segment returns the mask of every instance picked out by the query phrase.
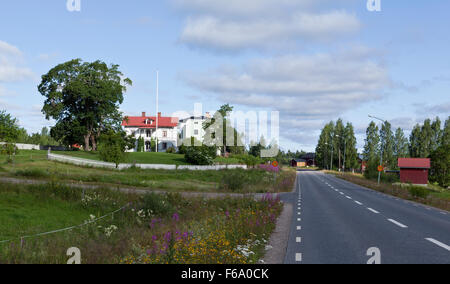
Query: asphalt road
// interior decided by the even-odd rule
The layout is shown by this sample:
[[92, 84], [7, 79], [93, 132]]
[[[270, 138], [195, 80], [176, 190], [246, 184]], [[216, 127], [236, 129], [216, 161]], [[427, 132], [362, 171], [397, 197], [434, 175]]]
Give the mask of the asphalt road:
[[298, 175], [297, 190], [295, 194], [282, 196], [283, 201], [294, 203], [294, 211], [285, 263], [294, 264], [365, 264], [369, 262], [385, 264], [450, 264], [450, 213], [403, 200], [368, 189], [319, 172], [309, 171], [300, 171]]

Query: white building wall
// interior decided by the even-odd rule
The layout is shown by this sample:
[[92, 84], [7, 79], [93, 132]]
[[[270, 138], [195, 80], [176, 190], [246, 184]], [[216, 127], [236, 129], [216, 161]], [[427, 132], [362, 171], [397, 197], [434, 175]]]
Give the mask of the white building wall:
[[184, 119], [183, 122], [180, 122], [180, 127], [179, 127], [182, 140], [193, 137], [198, 140], [198, 141], [203, 142], [203, 140], [205, 132], [203, 128], [203, 122], [207, 119], [199, 117], [194, 118], [194, 119], [190, 118]]

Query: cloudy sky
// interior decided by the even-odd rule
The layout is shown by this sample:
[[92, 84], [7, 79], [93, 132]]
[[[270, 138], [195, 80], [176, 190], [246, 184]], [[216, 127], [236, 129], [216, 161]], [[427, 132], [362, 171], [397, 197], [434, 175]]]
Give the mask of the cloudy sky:
[[314, 150], [320, 130], [324, 124], [339, 117], [354, 124], [358, 134], [359, 147], [363, 146], [364, 132], [369, 122], [368, 113], [391, 121], [395, 126], [410, 130], [414, 124], [426, 118], [440, 116], [443, 121], [450, 113], [450, 39], [448, 35], [450, 2], [441, 0], [419, 1], [395, 0], [381, 0], [381, 12], [367, 11], [367, 0], [177, 0], [156, 1], [136, 0], [127, 1], [81, 0], [81, 11], [68, 12], [66, 0], [0, 0], [0, 108], [12, 113], [29, 132], [39, 131], [43, 126], [53, 126], [53, 121], [46, 121], [41, 112], [43, 98], [37, 90], [41, 75], [56, 65], [75, 58], [91, 61], [99, 59], [109, 63], [119, 64], [125, 75], [133, 80], [134, 84], [128, 91], [121, 109], [128, 115], [155, 112], [155, 71], [160, 71], [160, 110], [167, 115], [181, 110], [192, 111], [195, 103], [203, 103], [205, 111], [216, 110], [222, 103], [230, 103], [239, 111], [280, 111], [280, 142], [283, 149]]

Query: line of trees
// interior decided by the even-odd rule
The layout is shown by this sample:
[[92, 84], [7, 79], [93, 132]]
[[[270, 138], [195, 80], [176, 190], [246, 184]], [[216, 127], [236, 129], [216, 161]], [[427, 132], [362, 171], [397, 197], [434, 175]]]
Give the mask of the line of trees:
[[332, 121], [327, 124], [322, 130], [316, 149], [316, 162], [318, 166], [327, 169], [333, 168], [334, 169], [348, 169], [352, 170], [358, 168], [358, 162], [357, 143], [352, 123], [348, 122], [344, 125], [343, 119], [338, 119], [336, 123]]
[[[398, 170], [398, 158], [432, 158], [432, 167], [430, 173], [430, 181], [439, 183], [442, 186], [446, 187], [450, 185], [450, 149], [450, 115], [442, 128], [441, 118], [437, 117], [433, 120], [427, 118], [422, 125], [418, 124], [414, 127], [408, 139], [401, 127], [393, 130], [392, 125], [387, 121], [379, 126], [372, 121], [367, 128], [364, 148], [362, 154], [362, 159], [366, 164], [366, 176], [371, 177], [376, 175], [382, 158], [384, 168], [392, 170]], [[332, 122], [328, 123], [322, 130], [316, 150], [317, 165], [329, 170], [332, 166], [335, 169], [354, 169], [360, 166], [358, 162], [358, 156], [356, 146], [356, 140], [351, 122], [345, 125], [340, 118], [336, 123]], [[345, 154], [345, 162], [341, 161]]]

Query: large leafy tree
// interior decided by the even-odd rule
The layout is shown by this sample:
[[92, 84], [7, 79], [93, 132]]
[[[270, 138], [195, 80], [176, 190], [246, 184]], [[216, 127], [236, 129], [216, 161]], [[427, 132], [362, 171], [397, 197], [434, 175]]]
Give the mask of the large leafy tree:
[[[208, 146], [216, 145], [220, 148], [222, 155], [226, 155], [226, 153], [239, 154], [243, 154], [245, 151], [245, 147], [242, 141], [242, 137], [232, 125], [229, 119], [229, 114], [233, 111], [234, 107], [230, 106], [229, 103], [221, 106], [219, 110], [216, 112], [212, 118], [204, 123], [203, 127], [205, 130], [205, 144]], [[229, 136], [230, 134], [233, 135], [231, 140]], [[233, 141], [232, 146], [228, 141]]]
[[335, 155], [333, 155], [334, 160], [333, 163], [334, 165], [338, 164], [338, 168], [342, 167], [344, 152], [346, 135], [345, 132], [345, 127], [342, 119], [338, 119], [336, 122], [334, 129], [333, 136], [333, 144]]
[[344, 164], [345, 169], [356, 169], [358, 166], [358, 162], [357, 141], [354, 132], [354, 128], [352, 124], [348, 122], [345, 128], [345, 165]]
[[377, 165], [379, 165], [380, 161], [379, 153], [380, 147], [380, 142], [379, 129], [377, 125], [372, 121], [369, 125], [366, 131], [366, 136], [364, 150], [363, 155], [364, 159], [367, 163], [367, 166], [365, 174], [369, 176], [376, 172]]
[[430, 179], [432, 182], [436, 182], [441, 186], [446, 188], [450, 186], [450, 144], [439, 146], [436, 150], [432, 152], [431, 157], [431, 164]]
[[409, 146], [408, 141], [404, 134], [403, 130], [400, 128], [398, 128], [395, 133], [394, 140], [394, 155], [397, 159], [400, 158], [405, 158], [408, 156], [409, 152]]
[[123, 100], [123, 95], [126, 91], [126, 86], [133, 84], [129, 78], [122, 79], [123, 75], [118, 69], [118, 65], [108, 65], [102, 61], [88, 62], [83, 62], [80, 58], [58, 65], [42, 76], [42, 81], [38, 87], [39, 92], [46, 98], [42, 111], [47, 119], [54, 118], [57, 123], [55, 129], [51, 133], [60, 137], [54, 137], [67, 142], [83, 144], [85, 150], [91, 149], [96, 150], [98, 137], [108, 129], [119, 129], [122, 121], [122, 116], [118, 109]]
[[421, 129], [419, 124], [418, 124], [416, 125], [415, 125], [410, 135], [410, 141], [409, 145], [410, 149], [410, 156], [414, 158], [420, 157], [420, 153], [421, 143], [420, 138], [421, 140]]
[[380, 145], [383, 155], [383, 163], [389, 167], [391, 169], [395, 168], [397, 163], [396, 162], [394, 151], [394, 136], [392, 130], [391, 124], [390, 123], [386, 121], [382, 126], [380, 132], [380, 139], [381, 145]]
[[16, 141], [20, 134], [20, 126], [19, 128], [17, 119], [13, 117], [5, 111], [0, 111], [0, 142], [16, 142]]
[[444, 130], [442, 131], [441, 144], [442, 145], [450, 145], [450, 116], [449, 116], [445, 123]]
[[324, 168], [328, 168], [330, 164], [331, 156], [331, 143], [333, 135], [335, 124], [334, 126], [334, 122], [330, 122], [322, 129], [316, 149], [316, 161], [317, 165], [322, 167]]

